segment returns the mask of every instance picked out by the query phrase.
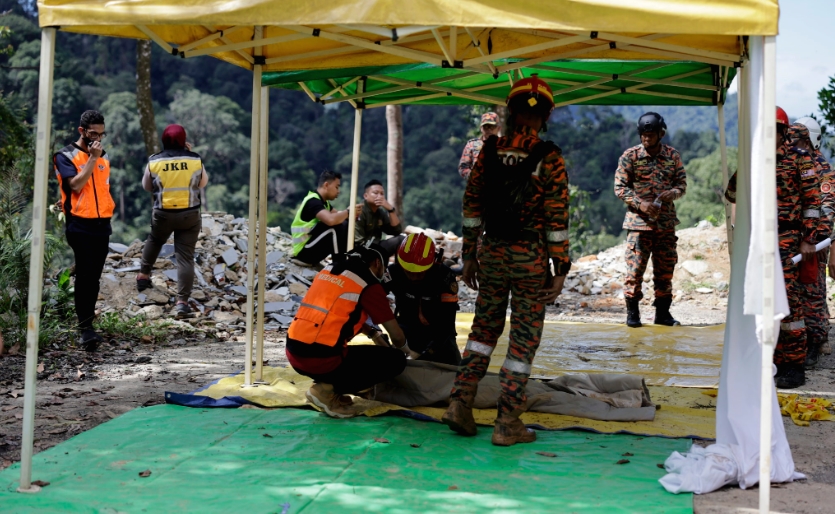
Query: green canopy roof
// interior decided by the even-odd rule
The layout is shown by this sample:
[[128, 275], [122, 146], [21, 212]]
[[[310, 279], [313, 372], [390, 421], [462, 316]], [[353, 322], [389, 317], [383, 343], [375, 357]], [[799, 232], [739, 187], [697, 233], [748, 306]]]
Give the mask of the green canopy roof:
[[727, 89], [735, 74], [734, 68], [689, 61], [636, 61], [568, 60], [524, 66], [519, 60], [502, 61], [505, 65], [518, 63], [519, 69], [495, 75], [453, 68], [443, 68], [424, 63], [389, 66], [277, 72], [265, 72], [262, 78], [262, 85], [284, 89], [305, 91], [311, 99], [326, 104], [349, 101], [356, 106], [358, 101], [368, 108], [392, 104], [422, 104], [443, 105], [466, 104], [502, 104], [510, 89], [511, 81], [536, 74], [552, 86], [556, 106], [573, 104], [590, 105], [714, 105], [724, 100]]

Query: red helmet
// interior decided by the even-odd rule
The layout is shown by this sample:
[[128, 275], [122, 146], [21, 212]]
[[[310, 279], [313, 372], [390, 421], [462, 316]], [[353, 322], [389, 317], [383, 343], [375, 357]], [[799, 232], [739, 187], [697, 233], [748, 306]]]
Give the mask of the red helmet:
[[507, 105], [511, 99], [519, 95], [525, 94], [530, 96], [528, 103], [531, 107], [535, 107], [540, 100], [544, 100], [552, 109], [554, 106], [553, 93], [549, 85], [544, 81], [535, 75], [525, 78], [514, 83], [506, 100]]
[[397, 253], [397, 261], [405, 271], [415, 273], [421, 273], [426, 271], [433, 266], [435, 258], [435, 245], [433, 239], [422, 233], [409, 234], [405, 240], [401, 243]]
[[776, 109], [776, 123], [788, 126], [790, 125], [788, 115], [781, 107], [777, 106]]

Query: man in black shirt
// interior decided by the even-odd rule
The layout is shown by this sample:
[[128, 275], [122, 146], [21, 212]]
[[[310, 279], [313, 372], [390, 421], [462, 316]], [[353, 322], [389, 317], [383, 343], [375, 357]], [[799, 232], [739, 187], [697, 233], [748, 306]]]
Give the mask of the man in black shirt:
[[[403, 240], [401, 221], [395, 209], [386, 199], [384, 190], [381, 182], [375, 179], [370, 181], [365, 185], [364, 200], [361, 213], [357, 222], [355, 237], [355, 246], [370, 241], [381, 246], [390, 255], [395, 252]], [[382, 238], [384, 233], [393, 237], [383, 240]]]
[[[293, 257], [297, 264], [314, 265], [330, 255], [344, 252], [347, 247], [347, 221], [350, 214], [348, 209], [335, 211], [329, 203], [339, 197], [342, 174], [326, 170], [319, 177], [317, 190], [308, 193], [297, 212], [292, 227]], [[356, 205], [355, 215], [359, 216], [363, 205]]]

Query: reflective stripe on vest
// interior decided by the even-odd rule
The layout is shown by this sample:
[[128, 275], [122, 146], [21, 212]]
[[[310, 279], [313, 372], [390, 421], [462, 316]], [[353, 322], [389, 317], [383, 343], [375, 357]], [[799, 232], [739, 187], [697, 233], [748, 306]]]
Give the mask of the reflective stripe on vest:
[[203, 163], [198, 154], [186, 150], [165, 150], [149, 158], [148, 169], [152, 179], [154, 204], [154, 209], [181, 209], [197, 207], [201, 205], [199, 185], [203, 172]]
[[[310, 238], [310, 233], [319, 221], [315, 216], [309, 221], [302, 221], [301, 214], [305, 206], [310, 199], [321, 199], [320, 195], [316, 192], [311, 191], [303, 200], [297, 211], [291, 226], [291, 231], [294, 256], [298, 255]], [[326, 209], [330, 210], [330, 202], [324, 202]]]
[[110, 194], [109, 180], [110, 176], [110, 165], [109, 158], [105, 155], [100, 156], [97, 160], [95, 167], [88, 180], [79, 192], [72, 191], [71, 186], [69, 200], [62, 181], [71, 179], [61, 177], [57, 168], [56, 159], [59, 154], [66, 156], [76, 168], [76, 172], [80, 174], [89, 159], [89, 154], [70, 144], [58, 152], [54, 158], [55, 171], [60, 185], [62, 207], [65, 213], [81, 218], [93, 219], [98, 218], [111, 218], [115, 208], [115, 203]]
[[[297, 312], [289, 328], [288, 337], [307, 344], [317, 343], [332, 347], [345, 342], [340, 340], [343, 332], [358, 310], [360, 295], [367, 286], [365, 281], [353, 272], [346, 270], [339, 274], [333, 274], [326, 267], [316, 275]], [[352, 335], [357, 334], [367, 318], [365, 312], [361, 312], [352, 328]]]

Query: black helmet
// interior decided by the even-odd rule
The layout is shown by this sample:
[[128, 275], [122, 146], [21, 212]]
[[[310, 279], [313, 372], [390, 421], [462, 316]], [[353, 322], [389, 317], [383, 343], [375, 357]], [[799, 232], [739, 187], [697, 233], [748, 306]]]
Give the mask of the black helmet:
[[640, 117], [637, 124], [637, 129], [639, 134], [642, 134], [646, 132], [654, 132], [658, 133], [662, 130], [666, 131], [667, 127], [663, 117], [657, 113], [653, 112], [647, 112]]

